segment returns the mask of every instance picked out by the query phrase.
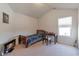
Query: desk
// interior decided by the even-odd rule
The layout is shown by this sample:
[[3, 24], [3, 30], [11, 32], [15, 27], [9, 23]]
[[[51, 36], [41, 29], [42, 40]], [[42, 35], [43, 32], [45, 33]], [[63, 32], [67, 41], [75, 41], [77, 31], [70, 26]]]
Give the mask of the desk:
[[54, 38], [54, 44], [58, 43], [57, 42], [57, 37], [58, 37], [55, 33], [49, 32], [48, 34], [48, 31], [43, 39], [43, 44], [45, 40], [45, 42], [47, 46], [50, 42], [51, 45], [52, 38], [49, 38], [53, 36]]

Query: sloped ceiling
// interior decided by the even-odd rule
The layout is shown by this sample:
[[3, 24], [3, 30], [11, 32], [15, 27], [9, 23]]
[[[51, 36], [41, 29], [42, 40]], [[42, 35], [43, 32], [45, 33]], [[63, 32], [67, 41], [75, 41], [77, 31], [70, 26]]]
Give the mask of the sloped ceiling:
[[27, 15], [35, 18], [39, 18], [50, 10], [52, 9], [61, 8], [66, 8], [75, 9], [79, 7], [79, 4], [77, 3], [9, 3], [10, 6], [13, 10], [15, 12]]

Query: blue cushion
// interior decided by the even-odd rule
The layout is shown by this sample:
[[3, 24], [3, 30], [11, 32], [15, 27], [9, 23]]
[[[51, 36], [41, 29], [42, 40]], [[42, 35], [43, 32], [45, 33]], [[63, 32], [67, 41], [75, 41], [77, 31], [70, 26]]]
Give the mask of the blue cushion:
[[28, 43], [29, 45], [39, 40], [41, 40], [42, 36], [43, 35], [37, 34], [32, 35], [28, 36]]

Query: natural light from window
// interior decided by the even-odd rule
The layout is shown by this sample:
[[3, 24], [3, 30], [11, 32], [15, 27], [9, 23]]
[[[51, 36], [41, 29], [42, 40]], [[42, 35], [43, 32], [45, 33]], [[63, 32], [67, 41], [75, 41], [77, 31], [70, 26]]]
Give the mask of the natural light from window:
[[71, 16], [69, 17], [59, 18], [58, 21], [58, 25], [59, 29], [58, 27], [59, 31], [59, 35], [62, 36], [70, 36], [71, 35], [71, 31], [72, 21], [72, 17]]

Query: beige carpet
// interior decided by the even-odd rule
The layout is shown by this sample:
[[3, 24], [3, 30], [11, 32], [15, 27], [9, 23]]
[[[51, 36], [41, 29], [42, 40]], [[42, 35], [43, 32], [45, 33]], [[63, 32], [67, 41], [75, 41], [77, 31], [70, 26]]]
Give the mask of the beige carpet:
[[53, 43], [47, 46], [44, 44], [41, 43], [43, 42], [39, 42], [35, 44], [31, 46], [30, 46], [27, 48], [25, 48], [21, 45], [16, 46], [14, 50], [13, 52], [12, 50], [12, 52], [5, 55], [6, 56], [75, 56], [79, 55], [79, 49], [69, 46], [60, 44], [55, 44], [57, 45], [53, 44]]

